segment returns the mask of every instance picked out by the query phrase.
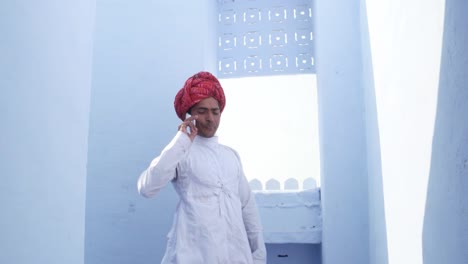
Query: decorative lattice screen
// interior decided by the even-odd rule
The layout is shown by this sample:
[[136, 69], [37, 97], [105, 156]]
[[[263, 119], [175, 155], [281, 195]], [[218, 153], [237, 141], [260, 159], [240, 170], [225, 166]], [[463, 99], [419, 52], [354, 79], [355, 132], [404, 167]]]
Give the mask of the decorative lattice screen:
[[284, 74], [315, 73], [314, 60], [313, 14], [312, 0], [218, 0], [218, 76], [222, 78]]

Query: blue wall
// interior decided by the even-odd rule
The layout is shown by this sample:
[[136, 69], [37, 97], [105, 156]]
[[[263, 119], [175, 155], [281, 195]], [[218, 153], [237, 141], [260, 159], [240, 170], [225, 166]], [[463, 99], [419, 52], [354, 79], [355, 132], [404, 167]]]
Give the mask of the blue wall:
[[266, 244], [266, 248], [268, 253], [267, 262], [269, 264], [321, 264], [321, 244], [306, 244], [290, 243], [288, 244]]
[[214, 35], [216, 26], [215, 5], [209, 1], [185, 1], [183, 9], [178, 1], [134, 1], [98, 1], [96, 9], [96, 26], [89, 142], [88, 171], [86, 210], [86, 245], [85, 256], [87, 264], [124, 263], [158, 263], [162, 257], [166, 246], [166, 235], [170, 227], [178, 198], [170, 185], [153, 199], [146, 199], [137, 195], [136, 182], [139, 175], [159, 153], [175, 134], [179, 123], [173, 107], [173, 102], [176, 92], [181, 88], [188, 77], [199, 70], [214, 70], [216, 52]]
[[360, 28], [360, 1], [337, 1], [317, 1], [316, 5], [317, 19], [316, 39], [317, 47], [316, 51], [320, 137], [322, 208], [323, 222], [322, 255], [324, 264], [335, 264], [348, 263], [363, 264], [368, 263], [368, 215], [367, 176], [364, 99], [361, 51]]
[[15, 263], [82, 264], [84, 259], [85, 200], [87, 149], [91, 79], [91, 69], [95, 3], [89, 0], [71, 2], [47, 1], [0, 1], [0, 126], [0, 200], [2, 211], [0, 230], [0, 263]]
[[468, 79], [467, 71], [468, 65], [468, 20], [465, 12], [468, 8], [468, 2], [461, 1], [446, 1], [445, 14], [445, 21], [437, 109], [432, 148], [432, 155], [427, 194], [426, 208], [424, 217], [423, 240], [423, 264], [450, 263], [468, 264], [468, 146], [468, 125], [467, 121], [468, 105], [468, 91], [467, 87]]

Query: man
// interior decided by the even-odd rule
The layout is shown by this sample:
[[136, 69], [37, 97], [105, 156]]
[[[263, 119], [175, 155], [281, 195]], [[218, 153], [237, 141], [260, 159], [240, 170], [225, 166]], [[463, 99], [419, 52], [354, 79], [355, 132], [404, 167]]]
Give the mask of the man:
[[183, 121], [179, 126], [178, 132], [169, 144], [141, 175], [138, 181], [138, 190], [143, 197], [152, 197], [171, 180], [173, 185], [180, 198], [175, 215], [172, 227], [168, 235], [167, 247], [162, 263], [195, 264], [255, 264], [266, 263], [266, 251], [254, 196], [244, 175], [238, 154], [232, 149], [219, 143], [215, 136], [225, 104], [225, 96], [219, 81], [209, 72], [199, 72], [188, 79], [183, 87], [176, 95], [174, 105], [178, 117]]

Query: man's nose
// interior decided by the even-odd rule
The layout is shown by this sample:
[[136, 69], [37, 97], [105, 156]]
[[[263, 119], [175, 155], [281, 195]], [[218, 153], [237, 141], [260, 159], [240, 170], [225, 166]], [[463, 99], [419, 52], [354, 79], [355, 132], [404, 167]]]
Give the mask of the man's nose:
[[213, 113], [209, 112], [206, 114], [206, 121], [212, 122], [214, 120], [214, 116]]
[[209, 112], [208, 112], [206, 116], [206, 120], [209, 121], [213, 121], [213, 113]]

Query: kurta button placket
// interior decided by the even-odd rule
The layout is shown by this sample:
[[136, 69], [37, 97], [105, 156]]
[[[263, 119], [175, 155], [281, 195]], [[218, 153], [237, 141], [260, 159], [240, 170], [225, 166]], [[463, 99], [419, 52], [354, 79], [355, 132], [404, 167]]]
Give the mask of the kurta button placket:
[[[231, 198], [231, 194], [229, 190], [229, 189], [226, 188], [223, 183], [217, 182], [219, 183], [218, 188], [214, 194], [214, 195], [218, 197], [219, 213], [220, 217], [221, 216], [223, 215], [223, 211], [222, 209], [224, 202], [220, 199], [225, 199], [226, 197]], [[222, 196], [224, 197], [221, 197]]]

